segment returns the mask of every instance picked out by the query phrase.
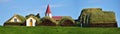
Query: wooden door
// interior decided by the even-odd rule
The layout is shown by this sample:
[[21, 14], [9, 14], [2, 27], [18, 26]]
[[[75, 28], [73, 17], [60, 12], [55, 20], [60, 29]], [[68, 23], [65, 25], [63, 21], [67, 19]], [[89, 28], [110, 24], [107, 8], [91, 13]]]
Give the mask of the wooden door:
[[30, 21], [30, 26], [33, 26], [33, 22], [31, 18]]

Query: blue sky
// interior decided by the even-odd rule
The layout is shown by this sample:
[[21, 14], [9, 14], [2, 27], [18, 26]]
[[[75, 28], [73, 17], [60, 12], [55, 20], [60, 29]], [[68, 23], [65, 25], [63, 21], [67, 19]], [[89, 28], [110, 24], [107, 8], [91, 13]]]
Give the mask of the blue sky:
[[118, 23], [119, 28], [120, 26], [120, 9], [119, 5], [120, 7], [119, 2], [120, 0], [0, 0], [0, 25], [4, 25], [2, 24], [9, 19], [15, 14], [21, 14], [19, 15], [25, 16], [29, 14], [35, 14], [40, 13], [40, 16], [43, 17], [45, 13], [47, 5], [49, 4], [51, 8], [52, 14], [54, 16], [70, 16], [75, 19], [77, 19], [80, 14], [82, 9], [85, 8], [102, 8], [103, 10], [110, 11], [114, 11], [116, 14], [116, 20]]

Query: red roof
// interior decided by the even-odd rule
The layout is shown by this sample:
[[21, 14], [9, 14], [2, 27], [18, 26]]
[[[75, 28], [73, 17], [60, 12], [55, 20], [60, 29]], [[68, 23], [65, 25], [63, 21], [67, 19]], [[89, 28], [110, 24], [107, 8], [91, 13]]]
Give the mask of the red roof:
[[50, 6], [48, 5], [46, 10], [46, 14], [50, 14], [51, 13], [50, 8]]
[[62, 16], [53, 16], [51, 17], [55, 20], [61, 20], [62, 18]]

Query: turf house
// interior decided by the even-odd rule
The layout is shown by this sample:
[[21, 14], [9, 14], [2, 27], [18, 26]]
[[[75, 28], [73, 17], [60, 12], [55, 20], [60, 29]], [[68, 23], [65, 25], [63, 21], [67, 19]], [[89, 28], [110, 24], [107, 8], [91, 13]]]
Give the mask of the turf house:
[[104, 11], [100, 8], [86, 8], [82, 10], [80, 15], [79, 18], [78, 18], [82, 25], [81, 26], [94, 27], [117, 27], [117, 21], [116, 23], [115, 13], [112, 11]]
[[4, 26], [74, 26], [89, 27], [117, 27], [117, 21], [116, 23], [115, 13], [112, 11], [104, 11], [100, 8], [86, 8], [81, 11], [80, 15], [77, 20], [72, 19], [72, 17], [70, 16], [53, 16], [51, 10], [50, 11], [50, 7], [48, 4], [45, 14], [45, 16], [41, 18], [40, 17], [39, 12], [37, 15], [31, 14], [30, 14], [26, 16], [25, 17], [17, 14], [13, 14], [15, 15], [12, 17], [4, 23]]

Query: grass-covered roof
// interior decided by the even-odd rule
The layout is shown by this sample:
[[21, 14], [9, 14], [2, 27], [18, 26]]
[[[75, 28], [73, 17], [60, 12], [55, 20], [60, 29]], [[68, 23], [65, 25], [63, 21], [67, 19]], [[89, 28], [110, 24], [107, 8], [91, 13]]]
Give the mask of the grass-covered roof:
[[65, 16], [63, 17], [62, 18], [59, 22], [59, 23], [63, 23], [64, 21], [69, 20], [74, 23], [76, 22], [70, 17], [66, 16]]
[[48, 20], [49, 20], [53, 23], [58, 24], [58, 22], [57, 22], [53, 19], [47, 16], [46, 16], [42, 18], [41, 21]]
[[40, 18], [36, 17], [34, 14], [30, 14], [26, 16], [26, 20], [27, 19], [31, 17], [37, 20], [37, 23], [41, 23]]
[[80, 17], [84, 17], [86, 20], [87, 17], [85, 16], [89, 16], [89, 19], [90, 23], [116, 23], [115, 14], [113, 11], [102, 11], [102, 9], [100, 8], [85, 8], [87, 9], [83, 9], [79, 18], [83, 19]]
[[[17, 17], [21, 22], [18, 23], [22, 23], [26, 20], [25, 19], [23, 16], [16, 14], [14, 16], [4, 23], [10, 23], [10, 20], [15, 17]], [[13, 21], [12, 23], [14, 23]]]

